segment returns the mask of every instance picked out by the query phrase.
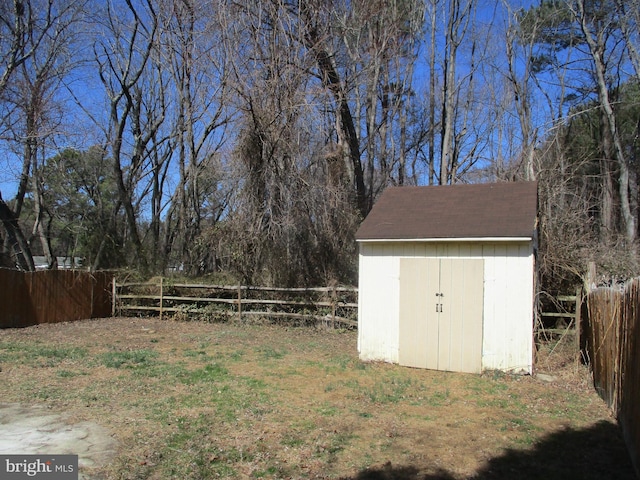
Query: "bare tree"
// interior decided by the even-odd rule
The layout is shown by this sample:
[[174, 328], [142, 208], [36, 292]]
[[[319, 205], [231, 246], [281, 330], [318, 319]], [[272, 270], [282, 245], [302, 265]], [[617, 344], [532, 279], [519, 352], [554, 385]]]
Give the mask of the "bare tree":
[[435, 154], [436, 146], [436, 106], [437, 102], [436, 87], [436, 76], [437, 78], [436, 66], [437, 50], [436, 43], [438, 0], [430, 0], [428, 5], [429, 27], [429, 52], [428, 56], [429, 76], [428, 111], [429, 126], [428, 131], [428, 154], [427, 158], [429, 173], [429, 185], [433, 185], [436, 180], [436, 174], [435, 170], [436, 162]]
[[[97, 42], [94, 48], [94, 55], [102, 82], [109, 99], [110, 106], [107, 136], [113, 158], [114, 172], [121, 205], [124, 209], [130, 238], [136, 254], [136, 260], [142, 269], [146, 270], [148, 263], [139, 230], [138, 217], [135, 206], [138, 181], [146, 154], [146, 147], [155, 136], [165, 118], [162, 112], [151, 117], [143, 117], [143, 89], [142, 84], [149, 69], [150, 59], [156, 45], [156, 35], [158, 27], [158, 15], [151, 0], [142, 1], [142, 6], [134, 5], [131, 0], [125, 0], [125, 6], [108, 3], [105, 10], [107, 35]], [[126, 156], [123, 150], [129, 140], [131, 140], [131, 150]]]
[[486, 9], [497, 8], [497, 3], [483, 4], [484, 17], [477, 12], [481, 5], [474, 0], [430, 0], [427, 5], [427, 34], [430, 40], [426, 50], [427, 80], [423, 86], [424, 98], [422, 110], [424, 136], [415, 145], [426, 163], [428, 184], [451, 184], [467, 178], [482, 159], [493, 135], [491, 131], [497, 120], [495, 107], [484, 100], [491, 94], [491, 72], [483, 67], [494, 60], [488, 57], [496, 52], [492, 47], [493, 31], [492, 16], [486, 14]]
[[54, 0], [14, 0], [2, 2], [0, 6], [0, 55], [3, 59], [3, 65], [0, 71], [0, 93], [2, 93], [7, 85], [13, 72], [36, 52], [41, 42], [57, 24], [59, 17]]
[[455, 183], [457, 159], [455, 158], [454, 141], [454, 135], [456, 116], [456, 104], [460, 87], [457, 79], [456, 72], [458, 61], [458, 50], [468, 29], [471, 18], [473, 0], [451, 0], [448, 5], [446, 33], [444, 49], [442, 110], [442, 126], [440, 144], [440, 167], [439, 184]]
[[588, 47], [593, 67], [598, 96], [602, 111], [605, 130], [605, 141], [611, 145], [612, 153], [616, 161], [618, 170], [618, 185], [621, 211], [626, 239], [631, 245], [635, 242], [637, 235], [637, 215], [632, 211], [629, 193], [629, 168], [628, 161], [621, 143], [615, 114], [609, 92], [609, 85], [607, 79], [607, 68], [605, 54], [611, 27], [608, 16], [611, 12], [603, 11], [590, 2], [588, 7], [585, 0], [579, 0], [570, 6], [571, 11], [579, 25], [585, 41]]
[[[223, 29], [233, 74], [230, 82], [237, 95], [238, 117], [238, 137], [231, 157], [230, 174], [238, 178], [228, 213], [212, 243], [223, 249], [232, 269], [247, 281], [258, 279], [268, 283], [287, 284], [308, 284], [352, 275], [353, 236], [359, 215], [352, 160], [345, 135], [343, 119], [350, 114], [353, 129], [358, 128], [351, 93], [343, 81], [345, 53], [338, 48], [342, 41], [339, 35], [329, 38], [323, 36], [318, 46], [336, 56], [323, 58], [331, 64], [324, 66], [338, 75], [341, 80], [332, 86], [345, 93], [344, 103], [336, 102], [335, 93], [323, 79], [316, 52], [310, 49], [306, 23], [297, 5], [290, 2], [269, 1], [265, 2], [234, 2]], [[338, 22], [335, 10], [322, 10], [316, 14]], [[340, 105], [348, 107], [349, 113], [340, 112]], [[354, 140], [360, 141], [356, 130]], [[328, 26], [322, 25], [323, 35]]]
[[[202, 209], [217, 191], [216, 175], [220, 175], [215, 160], [223, 141], [223, 133], [229, 121], [229, 102], [226, 57], [223, 53], [219, 22], [220, 18], [212, 14], [218, 9], [216, 2], [197, 2], [172, 0], [164, 3], [161, 14], [162, 22], [161, 36], [166, 68], [171, 74], [176, 96], [172, 138], [173, 151], [178, 164], [179, 178], [168, 213], [166, 250], [175, 249], [190, 270], [197, 269], [200, 260], [191, 257], [194, 252], [192, 246], [201, 232], [205, 213]], [[213, 209], [224, 210], [224, 201], [219, 197], [220, 203]], [[217, 219], [221, 213], [209, 212], [210, 218]]]
[[[630, 183], [628, 162], [620, 142], [615, 110], [611, 96], [620, 80], [622, 55], [619, 26], [613, 2], [603, 4], [581, 0], [576, 2], [554, 2], [544, 3], [523, 13], [519, 21], [521, 31], [530, 38], [535, 46], [530, 57], [534, 79], [543, 97], [547, 98], [552, 116], [552, 128], [559, 129], [567, 120], [566, 115], [582, 115], [582, 108], [595, 108], [590, 102], [596, 98], [600, 115], [600, 126], [594, 130], [600, 137], [597, 148], [599, 152], [601, 186], [600, 231], [604, 241], [611, 241], [620, 230], [619, 219], [627, 241], [633, 243], [636, 235], [636, 217], [630, 196]], [[548, 77], [553, 71], [558, 81], [547, 83], [552, 87], [547, 90], [541, 78]], [[563, 171], [570, 160], [559, 150], [559, 167]], [[571, 102], [577, 107], [568, 112]]]
[[295, 236], [304, 227], [296, 221], [296, 213], [299, 207], [300, 170], [307, 132], [302, 119], [308, 108], [303, 89], [307, 75], [301, 56], [302, 45], [291, 38], [291, 29], [296, 20], [282, 2], [237, 2], [224, 19], [225, 42], [232, 75], [230, 83], [237, 95], [237, 103], [239, 108], [237, 141], [231, 157], [234, 175], [243, 179], [232, 200], [232, 210], [226, 227], [233, 232], [229, 247], [233, 252], [245, 252], [239, 256], [235, 253], [229, 255], [235, 259], [233, 268], [246, 280], [261, 277], [268, 271], [273, 276], [262, 281], [289, 284], [296, 270], [292, 265], [298, 263], [299, 246]]
[[0, 196], [0, 219], [7, 235], [6, 239], [8, 246], [13, 253], [14, 264], [23, 270], [34, 271], [35, 267], [31, 250], [15, 215], [11, 209]]
[[617, 20], [624, 40], [628, 55], [634, 70], [636, 77], [640, 79], [640, 48], [639, 44], [640, 38], [640, 3], [636, 0], [627, 1], [619, 0], [615, 0], [615, 11]]
[[[3, 119], [4, 126], [11, 134], [13, 144], [21, 146], [22, 168], [12, 214], [17, 220], [21, 216], [25, 195], [30, 192], [33, 202], [34, 222], [31, 235], [38, 238], [49, 267], [54, 268], [57, 261], [52, 251], [48, 228], [51, 218], [43, 199], [44, 180], [41, 173], [42, 166], [47, 154], [47, 147], [51, 146], [56, 136], [61, 135], [61, 103], [56, 94], [62, 82], [76, 64], [69, 52], [73, 50], [76, 37], [75, 27], [83, 10], [83, 2], [59, 2], [40, 5], [36, 2], [28, 2], [24, 5], [15, 1], [16, 20], [13, 32], [14, 40], [21, 35], [20, 53], [16, 53], [17, 46], [13, 45], [8, 65], [0, 82], [2, 96], [7, 112]], [[12, 236], [19, 238], [22, 232], [14, 232]]]
[[377, 2], [354, 2], [350, 10], [341, 16], [336, 10], [336, 30], [352, 67], [344, 69], [348, 84], [354, 85], [351, 93], [362, 150], [367, 190], [367, 200], [370, 208], [380, 192], [389, 184], [405, 184], [411, 165], [407, 165], [410, 137], [408, 122], [415, 95], [413, 89], [413, 73], [420, 45], [424, 15], [422, 3], [413, 1], [399, 2]]
[[322, 85], [333, 95], [336, 106], [336, 128], [338, 135], [338, 145], [343, 156], [345, 169], [354, 188], [355, 196], [355, 205], [364, 218], [370, 209], [370, 204], [367, 200], [367, 192], [361, 158], [361, 152], [360, 139], [357, 133], [356, 122], [349, 101], [348, 88], [343, 79], [335, 62], [336, 52], [331, 49], [331, 41], [334, 37], [330, 29], [333, 23], [331, 17], [332, 10], [325, 7], [322, 2], [307, 2], [297, 5], [292, 3], [290, 7], [298, 17], [300, 22], [301, 37], [305, 46], [314, 57]]
[[[3, 63], [0, 69], [0, 97], [4, 97], [6, 89], [10, 82], [15, 71], [31, 58], [38, 51], [43, 40], [49, 36], [49, 32], [53, 31], [52, 37], [57, 38], [56, 27], [66, 12], [63, 5], [58, 11], [53, 0], [40, 2], [36, 0], [25, 1], [15, 0], [11, 2], [3, 2], [0, 6], [0, 55], [3, 59]], [[16, 204], [13, 211], [0, 197], [0, 206], [2, 210], [2, 222], [18, 265], [27, 270], [35, 269], [30, 249], [18, 222], [21, 206], [26, 188], [25, 169], [24, 168]]]
[[[532, 94], [530, 90], [532, 62], [536, 36], [536, 30], [535, 23], [527, 33], [520, 30], [516, 12], [512, 12], [507, 4], [508, 24], [506, 30], [506, 40], [505, 44], [508, 66], [508, 74], [507, 78], [513, 92], [513, 99], [518, 116], [521, 138], [521, 154], [525, 180], [536, 180], [536, 170], [534, 164], [534, 151], [537, 140], [537, 130], [533, 123], [531, 107], [531, 98]], [[518, 59], [523, 59], [521, 72], [518, 68]], [[520, 54], [516, 51], [519, 47], [523, 50]]]

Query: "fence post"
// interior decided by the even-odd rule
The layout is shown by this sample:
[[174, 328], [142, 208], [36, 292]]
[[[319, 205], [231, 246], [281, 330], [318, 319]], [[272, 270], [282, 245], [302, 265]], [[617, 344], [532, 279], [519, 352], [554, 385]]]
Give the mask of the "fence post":
[[336, 289], [335, 285], [336, 284], [332, 285], [332, 328], [335, 329], [335, 325], [336, 307], [336, 299], [337, 301]]
[[575, 339], [578, 355], [577, 357], [579, 362], [581, 355], [581, 317], [582, 291], [582, 287], [578, 286], [576, 289], [575, 312], [574, 323], [575, 335]]
[[112, 317], [116, 317], [116, 303], [117, 287], [115, 274], [112, 280]]
[[159, 316], [161, 321], [163, 318], [163, 278], [161, 275], [160, 280], [160, 306], [159, 304], [160, 309], [160, 313]]
[[237, 294], [237, 298], [238, 308], [237, 306], [238, 320], [241, 321], [242, 319], [242, 289], [241, 285], [238, 285]]
[[586, 282], [586, 294], [596, 288], [597, 284], [596, 277], [597, 275], [595, 262], [591, 261], [587, 263]]

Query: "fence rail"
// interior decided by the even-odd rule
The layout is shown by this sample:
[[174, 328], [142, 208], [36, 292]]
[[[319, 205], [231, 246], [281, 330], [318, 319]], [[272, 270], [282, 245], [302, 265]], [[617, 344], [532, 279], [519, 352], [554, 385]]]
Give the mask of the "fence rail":
[[542, 307], [539, 313], [541, 320], [539, 323], [537, 332], [539, 336], [545, 337], [549, 334], [565, 334], [568, 330], [573, 329], [577, 334], [577, 344], [579, 345], [579, 335], [581, 327], [581, 312], [582, 290], [579, 286], [574, 294], [554, 295], [545, 294], [541, 301]]
[[350, 287], [324, 287], [302, 288], [259, 287], [236, 285], [224, 285], [176, 283], [161, 278], [153, 282], [117, 283], [115, 278], [112, 285], [112, 315], [119, 315], [125, 312], [156, 312], [162, 317], [165, 313], [182, 314], [199, 314], [213, 316], [236, 316], [239, 320], [246, 316], [281, 317], [314, 320], [357, 327], [357, 289]]
[[549, 341], [555, 338], [562, 337], [569, 334], [573, 334], [576, 351], [579, 351], [584, 340], [582, 333], [582, 311], [583, 291], [581, 287], [577, 287], [575, 294], [551, 295], [541, 291], [539, 295], [544, 296], [544, 301], [540, 300], [540, 308], [536, 322], [535, 334], [537, 339], [541, 341]]

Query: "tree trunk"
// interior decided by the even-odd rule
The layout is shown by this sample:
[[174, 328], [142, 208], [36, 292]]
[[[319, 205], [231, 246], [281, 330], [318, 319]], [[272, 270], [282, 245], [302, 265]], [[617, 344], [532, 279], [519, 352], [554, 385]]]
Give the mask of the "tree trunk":
[[[530, 72], [530, 61], [526, 62], [524, 71], [521, 78], [518, 77], [516, 64], [515, 45], [515, 33], [512, 28], [508, 29], [506, 39], [506, 49], [509, 73], [508, 80], [512, 86], [516, 110], [518, 115], [522, 139], [521, 140], [521, 154], [525, 180], [536, 180], [536, 175], [533, 158], [534, 154], [534, 145], [535, 141], [533, 133], [531, 115], [531, 109], [528, 84]], [[533, 58], [529, 52], [531, 48], [527, 48], [528, 58]]]
[[445, 69], [443, 91], [442, 118], [441, 143], [440, 170], [439, 185], [445, 185], [449, 183], [450, 172], [452, 161], [452, 150], [453, 128], [454, 114], [455, 62], [455, 50], [453, 46], [449, 46], [447, 55], [445, 61]]
[[429, 119], [430, 125], [428, 135], [429, 142], [428, 151], [429, 173], [429, 185], [435, 184], [435, 131], [436, 119], [435, 115], [436, 99], [435, 90], [436, 92], [436, 74], [435, 70], [436, 60], [436, 38], [437, 0], [432, 0], [431, 3], [432, 8], [430, 14], [431, 20], [429, 62], [429, 83], [430, 87], [429, 98]]
[[614, 172], [612, 167], [611, 142], [610, 132], [608, 131], [604, 114], [600, 115], [601, 146], [600, 171], [602, 176], [600, 197], [601, 199], [600, 224], [601, 230], [600, 235], [602, 241], [609, 242], [615, 229], [614, 214], [615, 204], [614, 181]]
[[595, 39], [586, 20], [584, 0], [580, 0], [578, 4], [579, 12], [577, 13], [584, 36], [589, 48], [594, 67], [594, 72], [597, 82], [598, 96], [612, 144], [614, 158], [618, 167], [618, 183], [622, 221], [626, 240], [630, 243], [634, 243], [637, 237], [636, 226], [636, 219], [632, 213], [629, 192], [629, 168], [617, 129], [615, 113], [611, 103], [606, 80], [605, 64], [603, 57], [605, 45], [602, 31], [597, 32]]
[[[140, 267], [145, 271], [147, 267], [147, 263], [143, 252], [142, 243], [138, 231], [137, 221], [132, 199], [132, 193], [125, 184], [123, 170], [121, 163], [121, 153], [122, 133], [119, 133], [117, 137], [112, 140], [113, 157], [113, 167], [114, 175], [119, 196], [119, 203], [124, 207], [125, 213], [125, 217], [131, 240], [132, 240], [136, 253], [136, 259]], [[116, 125], [124, 127], [124, 121], [118, 125], [117, 114], [117, 107], [114, 103], [112, 106], [112, 112], [114, 120], [114, 125]]]
[[356, 206], [363, 218], [367, 215], [370, 209], [367, 201], [363, 170], [360, 158], [360, 148], [353, 118], [345, 93], [338, 74], [327, 52], [318, 44], [314, 49], [320, 71], [322, 75], [323, 83], [334, 95], [338, 108], [338, 123], [340, 143], [344, 146], [345, 161], [350, 163], [349, 168], [353, 173], [352, 181], [355, 187], [356, 201]]
[[469, 22], [469, 16], [472, 0], [466, 0], [467, 4], [461, 5], [459, 0], [451, 0], [449, 8], [447, 24], [444, 66], [444, 77], [442, 107], [441, 158], [439, 184], [444, 185], [456, 182], [456, 166], [457, 160], [454, 148], [454, 136], [456, 108], [456, 98], [458, 94], [456, 82], [456, 72], [457, 52]]
[[333, 94], [337, 108], [337, 123], [339, 142], [343, 150], [344, 159], [348, 170], [352, 172], [351, 182], [355, 189], [355, 205], [363, 219], [368, 213], [370, 208], [367, 199], [363, 168], [361, 162], [359, 141], [353, 117], [347, 98], [346, 91], [331, 57], [322, 44], [322, 39], [313, 20], [309, 7], [302, 3], [300, 13], [304, 22], [306, 47], [312, 52], [317, 63], [323, 85]]
[[50, 239], [44, 226], [44, 209], [41, 186], [40, 176], [34, 163], [34, 172], [32, 182], [32, 191], [33, 195], [35, 219], [33, 228], [32, 235], [38, 237], [46, 260], [48, 269], [57, 269], [57, 260], [52, 251], [51, 246]]
[[16, 218], [11, 210], [5, 202], [0, 197], [0, 219], [6, 231], [8, 240], [14, 253], [16, 264], [22, 269], [26, 271], [35, 271], [35, 266], [29, 245], [24, 236]]

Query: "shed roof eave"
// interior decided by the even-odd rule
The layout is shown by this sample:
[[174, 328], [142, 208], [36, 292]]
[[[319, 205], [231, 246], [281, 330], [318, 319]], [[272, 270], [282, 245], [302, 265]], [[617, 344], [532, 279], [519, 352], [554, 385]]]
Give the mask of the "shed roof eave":
[[368, 239], [366, 238], [356, 239], [357, 242], [362, 243], [403, 242], [421, 242], [428, 243], [445, 242], [449, 243], [454, 242], [529, 242], [533, 240], [533, 236], [526, 237], [464, 237], [442, 238], [374, 238]]

